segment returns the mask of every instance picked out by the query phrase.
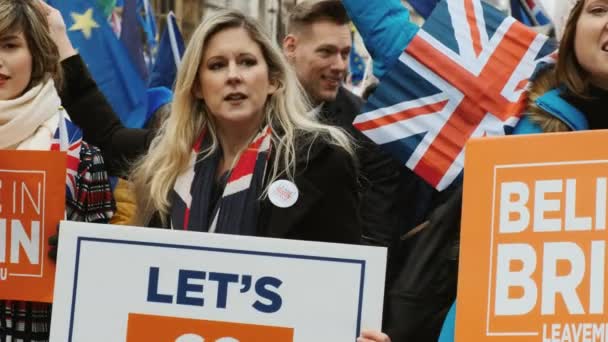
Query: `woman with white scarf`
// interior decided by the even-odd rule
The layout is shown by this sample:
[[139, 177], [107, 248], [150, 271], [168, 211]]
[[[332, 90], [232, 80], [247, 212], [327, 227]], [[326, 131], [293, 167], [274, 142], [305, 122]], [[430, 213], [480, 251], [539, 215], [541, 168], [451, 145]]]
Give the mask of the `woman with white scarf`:
[[[50, 37], [44, 10], [38, 0], [1, 0], [0, 5], [0, 149], [19, 150], [57, 150], [68, 151], [68, 158], [78, 162], [66, 164], [66, 216], [68, 220], [107, 223], [113, 214], [114, 208], [110, 187], [101, 155], [98, 149], [85, 143], [79, 129], [69, 121], [57, 92], [61, 82], [61, 72], [58, 49]], [[0, 341], [48, 341], [51, 304], [0, 300]]]

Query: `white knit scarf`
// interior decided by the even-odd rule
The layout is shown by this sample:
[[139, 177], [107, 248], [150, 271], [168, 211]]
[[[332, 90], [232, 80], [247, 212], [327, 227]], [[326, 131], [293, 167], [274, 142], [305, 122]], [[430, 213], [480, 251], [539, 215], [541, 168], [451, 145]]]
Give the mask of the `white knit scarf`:
[[52, 138], [58, 126], [59, 118], [59, 110], [61, 103], [52, 79], [50, 79], [45, 82], [38, 85], [31, 89], [21, 96], [13, 100], [0, 101], [0, 149], [49, 149]]

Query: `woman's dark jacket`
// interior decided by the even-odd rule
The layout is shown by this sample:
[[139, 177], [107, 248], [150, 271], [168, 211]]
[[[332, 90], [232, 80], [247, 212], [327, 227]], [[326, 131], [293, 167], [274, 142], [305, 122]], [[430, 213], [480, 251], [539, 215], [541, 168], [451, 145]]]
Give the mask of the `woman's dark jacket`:
[[[352, 158], [343, 149], [323, 143], [318, 142], [313, 144], [309, 153], [307, 148], [301, 151], [296, 163], [296, 173], [294, 180], [299, 192], [298, 199], [293, 206], [286, 208], [277, 207], [267, 198], [261, 200], [260, 209], [257, 226], [257, 236], [338, 243], [359, 244], [361, 239], [361, 220], [358, 210], [359, 200], [356, 169]], [[148, 225], [152, 227], [168, 228], [168, 224], [163, 224], [156, 214]], [[164, 222], [170, 222], [168, 217]]]

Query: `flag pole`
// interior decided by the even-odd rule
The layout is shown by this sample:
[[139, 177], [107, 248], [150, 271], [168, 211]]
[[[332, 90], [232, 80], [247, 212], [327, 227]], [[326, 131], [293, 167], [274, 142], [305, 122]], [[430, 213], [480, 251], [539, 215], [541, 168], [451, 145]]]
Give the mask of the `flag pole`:
[[170, 43], [172, 51], [173, 58], [177, 69], [178, 68], [181, 62], [181, 59], [176, 38], [176, 36], [173, 24], [174, 19], [176, 23], [175, 16], [173, 12], [174, 11], [170, 11], [167, 16], [167, 27], [169, 34]]

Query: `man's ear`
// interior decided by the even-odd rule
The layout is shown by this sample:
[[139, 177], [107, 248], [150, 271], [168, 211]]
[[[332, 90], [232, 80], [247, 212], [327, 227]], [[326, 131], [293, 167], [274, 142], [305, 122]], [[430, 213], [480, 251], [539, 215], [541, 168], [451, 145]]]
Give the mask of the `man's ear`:
[[286, 57], [291, 60], [291, 59], [295, 58], [295, 51], [297, 47], [298, 42], [298, 38], [294, 35], [293, 34], [289, 34], [284, 38], [283, 43], [283, 52]]
[[269, 97], [271, 95], [272, 95], [279, 89], [280, 85], [280, 81], [275, 79], [271, 79], [270, 82], [268, 92]]

